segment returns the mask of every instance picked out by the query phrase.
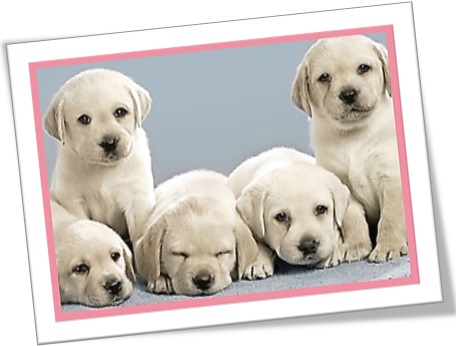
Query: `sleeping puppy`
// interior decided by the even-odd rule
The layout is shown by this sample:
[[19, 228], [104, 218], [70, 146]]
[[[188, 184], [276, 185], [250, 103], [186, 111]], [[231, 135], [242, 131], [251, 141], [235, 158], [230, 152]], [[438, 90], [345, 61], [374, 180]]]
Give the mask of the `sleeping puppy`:
[[132, 255], [129, 249], [117, 233], [105, 225], [98, 222], [84, 219], [78, 219], [55, 201], [51, 201], [51, 207], [55, 249], [57, 265], [60, 296], [61, 303], [78, 303], [93, 307], [100, 307], [120, 304], [131, 296], [133, 289], [133, 284], [136, 280], [132, 264]]
[[191, 296], [200, 295], [210, 295], [225, 289], [233, 280], [249, 276], [258, 250], [255, 242], [249, 230], [236, 213], [234, 195], [226, 186], [226, 177], [216, 172], [201, 170], [195, 170], [174, 177], [159, 185], [156, 190], [157, 203], [150, 220], [150, 226], [147, 231], [134, 247], [139, 278], [146, 282], [149, 290], [155, 293], [173, 293]]
[[[370, 248], [367, 224], [363, 218], [357, 218], [356, 206], [350, 205], [350, 194], [348, 189], [334, 174], [315, 164], [314, 158], [291, 148], [280, 147], [271, 149], [248, 159], [242, 163], [229, 175], [227, 184], [232, 190], [237, 198], [237, 210], [256, 238], [259, 248], [259, 257], [256, 263], [255, 272], [268, 276], [274, 273], [274, 255], [289, 263], [320, 268], [334, 266], [342, 262], [362, 259], [369, 253]], [[347, 246], [344, 239], [351, 237], [350, 233], [352, 228], [361, 228], [364, 232], [364, 244]]]
[[369, 223], [377, 228], [376, 244], [368, 259], [374, 262], [383, 262], [408, 253], [400, 171], [399, 165], [394, 114], [391, 93], [388, 59], [385, 47], [364, 36], [348, 36], [318, 40], [309, 50], [298, 68], [292, 89], [292, 100], [297, 107], [305, 112], [312, 118], [311, 131], [316, 158], [318, 164], [333, 172], [349, 187], [354, 198], [363, 206]]
[[130, 238], [133, 243], [144, 233], [144, 225], [155, 203], [150, 155], [146, 133], [140, 126], [151, 108], [151, 99], [148, 92], [128, 77], [116, 71], [101, 69], [93, 69], [81, 72], [65, 83], [54, 96], [44, 116], [44, 127], [48, 134], [60, 141], [60, 146], [52, 181], [51, 190], [57, 201], [73, 214], [82, 219], [91, 219], [105, 224], [112, 228], [125, 239]]

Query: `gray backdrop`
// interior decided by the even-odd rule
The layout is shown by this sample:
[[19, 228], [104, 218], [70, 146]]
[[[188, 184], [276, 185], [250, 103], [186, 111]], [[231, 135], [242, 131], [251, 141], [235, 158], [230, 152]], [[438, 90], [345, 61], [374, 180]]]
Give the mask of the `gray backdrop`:
[[[143, 125], [148, 134], [152, 158], [155, 183], [158, 184], [176, 174], [199, 168], [211, 169], [227, 174], [246, 158], [274, 146], [290, 146], [311, 154], [308, 116], [291, 105], [291, 87], [296, 70], [306, 51], [314, 41], [298, 41], [290, 43], [272, 44], [239, 48], [121, 60], [38, 69], [37, 74], [38, 80], [41, 114], [45, 112], [53, 95], [63, 83], [77, 73], [85, 69], [99, 67], [114, 69], [128, 75], [150, 92], [153, 100], [152, 108]], [[49, 182], [53, 171], [58, 142], [45, 133], [44, 138], [47, 170]], [[386, 45], [386, 34], [381, 33], [368, 36]]]

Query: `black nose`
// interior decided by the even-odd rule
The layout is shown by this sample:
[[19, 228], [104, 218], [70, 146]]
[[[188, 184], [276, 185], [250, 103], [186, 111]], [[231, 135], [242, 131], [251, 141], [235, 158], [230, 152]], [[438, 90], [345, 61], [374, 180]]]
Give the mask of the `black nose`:
[[345, 104], [350, 105], [354, 103], [357, 100], [358, 96], [358, 92], [354, 89], [345, 89], [340, 92], [339, 97]]
[[105, 137], [99, 144], [100, 147], [106, 152], [112, 152], [117, 149], [118, 139], [114, 137]]
[[213, 276], [209, 273], [205, 271], [197, 274], [192, 278], [192, 280], [196, 287], [201, 290], [206, 290], [210, 288], [213, 282]]
[[317, 252], [319, 244], [319, 241], [318, 241], [314, 239], [305, 239], [301, 240], [298, 246], [299, 251], [301, 251], [302, 252], [304, 256], [312, 254], [314, 254]]
[[111, 294], [115, 295], [119, 293], [122, 289], [122, 284], [120, 280], [114, 279], [116, 280], [112, 280], [105, 283], [103, 287]]

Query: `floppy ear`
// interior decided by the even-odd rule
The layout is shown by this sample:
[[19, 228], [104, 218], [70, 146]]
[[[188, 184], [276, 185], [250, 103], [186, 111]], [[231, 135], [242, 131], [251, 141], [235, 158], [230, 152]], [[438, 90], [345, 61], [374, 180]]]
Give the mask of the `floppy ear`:
[[44, 128], [49, 135], [55, 138], [64, 144], [65, 136], [65, 129], [63, 108], [64, 104], [63, 92], [59, 92], [55, 94], [44, 116], [43, 123]]
[[164, 215], [161, 215], [158, 219], [154, 220], [150, 225], [143, 236], [138, 240], [134, 247], [134, 255], [137, 272], [141, 279], [148, 283], [154, 283], [161, 274], [161, 246], [167, 225]]
[[126, 275], [134, 284], [136, 281], [136, 277], [133, 266], [133, 257], [131, 252], [126, 243], [122, 240], [123, 253], [123, 257], [125, 261], [126, 271]]
[[310, 118], [312, 115], [309, 97], [309, 68], [306, 61], [306, 57], [304, 59], [298, 68], [292, 87], [292, 101], [295, 106], [309, 115]]
[[138, 127], [140, 126], [148, 114], [151, 108], [152, 102], [151, 96], [147, 90], [134, 82], [132, 82], [132, 86], [130, 88], [130, 94], [134, 102], [135, 122]]
[[350, 196], [350, 192], [347, 186], [346, 186], [332, 173], [328, 172], [329, 179], [329, 187], [332, 196], [334, 208], [334, 219], [338, 227], [341, 228], [342, 224], [347, 208]]
[[238, 215], [235, 215], [235, 223], [234, 232], [236, 240], [236, 249], [237, 271], [237, 277], [236, 279], [240, 280], [248, 266], [255, 261], [258, 254], [258, 247], [256, 242], [250, 230], [244, 222], [240, 218]]
[[390, 97], [392, 92], [391, 85], [389, 69], [389, 64], [388, 55], [386, 47], [379, 43], [374, 43], [374, 49], [376, 52], [382, 64], [383, 75], [384, 83], [385, 88], [388, 93]]
[[247, 225], [253, 233], [261, 239], [265, 236], [264, 213], [264, 203], [266, 196], [266, 192], [260, 190], [257, 186], [252, 186], [246, 188], [238, 199], [237, 198], [236, 209], [242, 219]]

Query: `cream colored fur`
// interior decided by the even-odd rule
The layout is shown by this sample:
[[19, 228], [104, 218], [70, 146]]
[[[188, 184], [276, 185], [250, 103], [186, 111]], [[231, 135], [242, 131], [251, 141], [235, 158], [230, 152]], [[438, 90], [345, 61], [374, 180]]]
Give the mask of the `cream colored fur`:
[[308, 51], [298, 69], [292, 90], [292, 99], [295, 105], [311, 117], [311, 136], [318, 164], [335, 173], [350, 189], [353, 197], [363, 208], [368, 222], [378, 228], [375, 247], [369, 256], [369, 260], [375, 262], [383, 262], [408, 253], [400, 171], [396, 135], [394, 112], [391, 93], [388, 58], [385, 47], [364, 36], [349, 36], [319, 40]]

